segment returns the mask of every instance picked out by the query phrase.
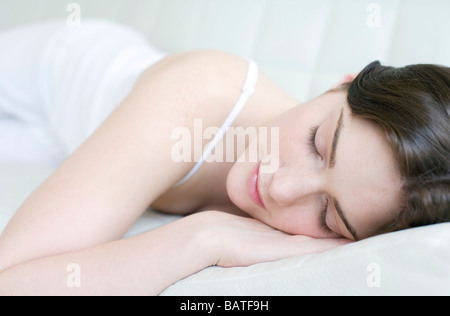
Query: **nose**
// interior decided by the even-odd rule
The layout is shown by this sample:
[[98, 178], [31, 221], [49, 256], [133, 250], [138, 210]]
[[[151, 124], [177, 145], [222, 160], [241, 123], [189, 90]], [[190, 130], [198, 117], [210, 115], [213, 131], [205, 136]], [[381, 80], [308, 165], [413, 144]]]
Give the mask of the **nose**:
[[310, 169], [304, 168], [298, 168], [280, 167], [274, 175], [268, 189], [269, 196], [280, 206], [287, 206], [306, 202], [324, 190], [324, 182], [323, 175]]

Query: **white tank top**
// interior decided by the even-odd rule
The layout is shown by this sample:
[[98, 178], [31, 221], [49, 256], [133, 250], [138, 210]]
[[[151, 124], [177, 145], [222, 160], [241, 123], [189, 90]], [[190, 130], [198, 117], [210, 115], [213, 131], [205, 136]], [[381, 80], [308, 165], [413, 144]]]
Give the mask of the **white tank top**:
[[201, 158], [185, 177], [173, 186], [175, 187], [179, 186], [189, 180], [200, 168], [216, 146], [221, 140], [224, 136], [227, 130], [231, 126], [242, 111], [246, 104], [249, 98], [253, 95], [258, 78], [258, 69], [257, 64], [252, 60], [248, 60], [248, 69], [246, 77], [244, 84], [242, 88], [242, 92], [238, 100], [230, 113], [224, 122], [219, 131], [215, 136], [211, 142], [209, 142], [204, 151]]

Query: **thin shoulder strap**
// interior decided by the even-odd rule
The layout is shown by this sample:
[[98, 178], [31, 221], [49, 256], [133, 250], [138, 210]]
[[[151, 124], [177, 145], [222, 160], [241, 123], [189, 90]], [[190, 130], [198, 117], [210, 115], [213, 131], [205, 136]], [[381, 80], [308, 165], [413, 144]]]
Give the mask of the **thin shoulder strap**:
[[256, 85], [258, 78], [258, 68], [257, 64], [252, 60], [248, 60], [248, 69], [245, 81], [242, 90], [240, 97], [218, 132], [213, 139], [206, 147], [201, 158], [185, 177], [177, 183], [174, 187], [176, 187], [184, 183], [190, 179], [199, 169], [203, 164], [212, 151], [224, 136], [228, 128], [231, 127], [234, 122], [242, 111], [246, 104], [249, 98], [253, 95]]

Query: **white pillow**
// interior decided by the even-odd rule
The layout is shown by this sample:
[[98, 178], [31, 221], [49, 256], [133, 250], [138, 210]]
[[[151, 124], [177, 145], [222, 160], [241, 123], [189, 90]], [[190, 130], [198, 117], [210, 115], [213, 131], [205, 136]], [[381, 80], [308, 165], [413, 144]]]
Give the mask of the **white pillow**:
[[382, 235], [337, 248], [321, 254], [297, 257], [270, 263], [265, 263], [243, 268], [208, 268], [173, 285], [164, 291], [161, 295], [358, 295], [450, 295], [450, 224], [446, 223]]

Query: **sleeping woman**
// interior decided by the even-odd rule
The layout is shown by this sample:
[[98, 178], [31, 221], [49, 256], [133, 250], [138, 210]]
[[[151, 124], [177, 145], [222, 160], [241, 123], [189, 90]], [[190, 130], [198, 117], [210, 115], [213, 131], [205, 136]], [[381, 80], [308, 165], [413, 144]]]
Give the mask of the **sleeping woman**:
[[[0, 159], [54, 166], [56, 171], [32, 193], [17, 211], [0, 237], [0, 294], [78, 295], [157, 294], [175, 282], [209, 266], [237, 267], [324, 251], [373, 236], [418, 226], [450, 221], [450, 69], [444, 66], [424, 64], [395, 68], [372, 62], [357, 75], [346, 75], [338, 85], [309, 101], [301, 104], [259, 71], [256, 63], [224, 52], [208, 51], [162, 54], [131, 29], [103, 21], [86, 21], [78, 28], [70, 28], [60, 21], [45, 22], [0, 33], [0, 127], [2, 131]], [[171, 223], [134, 237], [121, 238], [148, 207], [167, 213], [188, 215]], [[211, 137], [189, 145], [192, 158], [180, 162], [174, 155], [180, 152], [174, 131], [183, 130], [193, 136], [198, 131], [200, 121], [202, 131], [217, 126]], [[267, 138], [247, 137], [245, 146], [239, 148], [225, 132], [231, 128], [267, 130]], [[67, 266], [74, 262], [81, 268], [81, 286], [73, 288], [66, 285]], [[230, 160], [209, 159], [220, 147]], [[207, 149], [202, 157], [194, 157], [198, 145]], [[256, 149], [258, 159], [248, 159]]]

